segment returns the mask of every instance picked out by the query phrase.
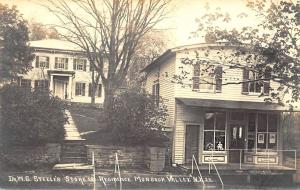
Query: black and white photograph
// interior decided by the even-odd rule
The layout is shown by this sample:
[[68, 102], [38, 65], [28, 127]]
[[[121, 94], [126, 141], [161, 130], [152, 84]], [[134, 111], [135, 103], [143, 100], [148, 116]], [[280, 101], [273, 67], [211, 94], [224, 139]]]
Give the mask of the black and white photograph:
[[151, 190], [262, 189], [300, 189], [300, 0], [294, 0], [4, 0], [0, 0], [0, 189], [41, 189], [116, 190], [147, 189]]

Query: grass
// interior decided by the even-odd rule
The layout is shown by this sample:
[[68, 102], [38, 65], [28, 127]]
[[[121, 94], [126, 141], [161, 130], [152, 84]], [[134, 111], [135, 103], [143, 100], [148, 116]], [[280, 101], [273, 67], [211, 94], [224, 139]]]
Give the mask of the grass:
[[88, 133], [92, 131], [96, 131], [100, 129], [101, 127], [97, 119], [99, 118], [101, 111], [100, 113], [100, 109], [95, 108], [91, 107], [84, 107], [71, 105], [69, 108], [69, 110], [78, 129], [79, 133], [83, 134]]

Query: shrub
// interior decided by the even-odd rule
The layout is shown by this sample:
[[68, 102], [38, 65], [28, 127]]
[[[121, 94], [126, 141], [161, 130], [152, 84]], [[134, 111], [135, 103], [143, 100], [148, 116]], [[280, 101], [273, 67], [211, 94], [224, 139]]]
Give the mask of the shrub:
[[20, 144], [25, 145], [31, 145], [42, 144], [50, 142], [61, 142], [64, 138], [64, 127], [63, 127], [67, 120], [67, 118], [64, 112], [64, 103], [59, 99], [50, 95], [49, 91], [31, 91], [33, 90], [13, 85], [6, 85], [1, 90], [1, 107], [2, 121], [0, 131], [1, 140], [3, 144], [12, 145]]
[[140, 143], [147, 144], [159, 143], [160, 140], [165, 140], [162, 129], [165, 125], [167, 113], [166, 107], [161, 99], [159, 106], [157, 105], [155, 100], [151, 95], [130, 90], [128, 90], [114, 97], [112, 108], [109, 110], [104, 110], [103, 115], [105, 116], [101, 123], [102, 125], [104, 124], [109, 125], [105, 128], [110, 131], [110, 137], [113, 142], [123, 144], [136, 144]]

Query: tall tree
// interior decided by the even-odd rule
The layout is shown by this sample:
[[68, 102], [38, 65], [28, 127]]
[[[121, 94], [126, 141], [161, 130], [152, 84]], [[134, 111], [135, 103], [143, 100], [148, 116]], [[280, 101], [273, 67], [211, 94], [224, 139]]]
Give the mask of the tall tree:
[[29, 23], [29, 27], [30, 33], [29, 38], [30, 36], [30, 40], [34, 40], [51, 39], [59, 39], [59, 34], [57, 30], [52, 26], [47, 26], [33, 20], [32, 19]]
[[134, 89], [140, 90], [142, 88], [143, 82], [146, 79], [141, 71], [146, 66], [151, 63], [165, 51], [167, 47], [167, 41], [168, 41], [162, 30], [152, 30], [146, 35], [142, 38], [140, 43], [136, 50], [132, 59], [133, 64], [129, 67], [129, 69], [127, 77], [129, 84], [130, 87]]
[[[100, 75], [105, 94], [104, 109], [109, 108], [112, 103], [112, 99], [116, 91], [121, 84], [127, 74], [129, 68], [132, 63], [132, 59], [142, 37], [146, 34], [159, 22], [165, 17], [168, 0], [103, 0], [99, 1], [93, 0], [47, 0], [49, 4], [45, 6], [60, 20], [61, 24], [57, 26], [60, 32], [65, 39], [76, 44], [85, 51], [89, 60], [96, 72]], [[104, 71], [107, 67], [107, 72]]]
[[[268, 102], [276, 102], [280, 104], [291, 104], [299, 100], [300, 84], [300, 51], [299, 47], [300, 33], [300, 6], [291, 1], [269, 2], [265, 0], [253, 0], [248, 2], [247, 6], [256, 13], [256, 17], [258, 22], [258, 26], [248, 26], [240, 28], [235, 28], [221, 27], [224, 23], [232, 21], [229, 14], [223, 13], [219, 10], [205, 15], [197, 19], [198, 29], [194, 34], [199, 35], [203, 35], [208, 43], [224, 41], [228, 46], [234, 46], [236, 50], [231, 54], [221, 58], [224, 62], [232, 68], [247, 70], [255, 73], [261, 77], [251, 80], [242, 81], [240, 80], [235, 83], [248, 83], [259, 79], [263, 83], [264, 81], [271, 80], [281, 84], [277, 89], [271, 89], [271, 98], [267, 97], [264, 99]], [[189, 63], [194, 63], [191, 59], [186, 59], [182, 62]], [[237, 64], [238, 59], [242, 60], [245, 64]], [[222, 49], [220, 49], [219, 56], [222, 57]], [[224, 80], [222, 85], [228, 85]], [[246, 16], [246, 14], [241, 14], [240, 17]], [[204, 65], [208, 62], [203, 60]], [[288, 93], [290, 97], [285, 97]], [[174, 78], [183, 78], [178, 76]]]
[[1, 68], [0, 79], [3, 80], [12, 80], [16, 78], [18, 74], [22, 74], [27, 72], [31, 67], [31, 63], [33, 56], [29, 46], [28, 45], [28, 39], [29, 41], [28, 33], [27, 22], [23, 19], [21, 14], [18, 11], [14, 5], [11, 9], [6, 5], [0, 4], [0, 70]]

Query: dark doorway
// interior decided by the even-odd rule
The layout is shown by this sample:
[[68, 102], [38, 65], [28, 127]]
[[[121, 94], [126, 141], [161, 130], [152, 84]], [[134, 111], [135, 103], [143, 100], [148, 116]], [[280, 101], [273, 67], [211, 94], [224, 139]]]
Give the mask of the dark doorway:
[[192, 155], [193, 157], [193, 154], [198, 162], [199, 144], [199, 125], [186, 125], [185, 143], [185, 163], [192, 163]]
[[244, 125], [240, 124], [230, 124], [229, 145], [229, 162], [232, 163], [236, 163], [243, 162], [244, 154], [244, 150], [240, 150], [240, 149], [244, 149], [245, 143], [245, 129]]

